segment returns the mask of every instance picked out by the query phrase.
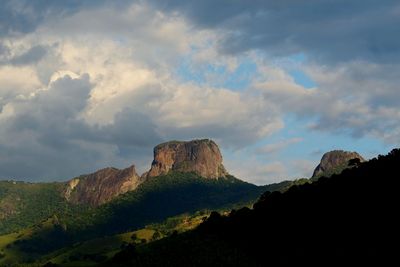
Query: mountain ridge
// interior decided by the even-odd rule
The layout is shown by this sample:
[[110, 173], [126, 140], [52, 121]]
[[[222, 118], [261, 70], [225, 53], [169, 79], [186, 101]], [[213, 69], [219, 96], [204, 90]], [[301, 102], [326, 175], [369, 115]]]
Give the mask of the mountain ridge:
[[229, 175], [222, 163], [222, 156], [218, 146], [215, 142], [209, 139], [198, 139], [189, 141], [171, 141], [162, 143], [154, 147], [154, 158], [152, 162], [150, 170], [139, 176], [136, 172], [134, 165], [122, 170], [111, 167], [102, 169], [90, 174], [80, 176], [67, 181], [64, 196], [66, 200], [74, 204], [84, 204], [92, 206], [98, 206], [106, 203], [118, 196], [127, 192], [135, 190], [141, 184], [151, 178], [167, 174], [170, 172], [181, 172], [186, 173], [193, 172], [206, 179], [214, 179], [225, 178]]
[[[254, 202], [265, 190], [283, 192], [290, 191], [293, 185], [309, 184], [312, 180], [302, 179], [263, 186], [257, 186], [243, 181], [232, 176], [227, 173], [223, 179], [210, 177], [206, 178], [193, 171], [189, 165], [185, 172], [179, 172], [172, 168], [172, 164], [170, 169], [166, 169], [166, 174], [148, 178], [140, 177], [142, 182], [134, 189], [114, 196], [115, 191], [106, 191], [105, 196], [110, 196], [110, 200], [98, 205], [92, 205], [94, 201], [98, 201], [98, 195], [90, 195], [84, 190], [80, 192], [86, 198], [80, 202], [75, 198], [80, 185], [84, 188], [93, 188], [90, 180], [94, 180], [94, 188], [96, 192], [104, 192], [102, 187], [107, 187], [107, 181], [113, 181], [118, 180], [116, 188], [120, 188], [124, 181], [130, 177], [139, 178], [133, 165], [122, 170], [110, 167], [99, 170], [91, 174], [80, 176], [63, 183], [54, 183], [58, 190], [58, 200], [63, 199], [56, 208], [38, 218], [45, 221], [45, 225], [49, 222], [57, 222], [49, 227], [33, 227], [38, 230], [27, 239], [14, 242], [12, 246], [13, 249], [35, 257], [46, 254], [60, 248], [71, 245], [75, 242], [116, 234], [137, 229], [147, 224], [152, 223], [187, 212], [193, 212], [204, 209], [216, 209], [233, 205], [247, 205]], [[158, 148], [173, 146], [182, 146], [185, 142], [174, 141], [161, 144]], [[198, 152], [194, 153], [183, 148], [183, 155], [189, 159]], [[73, 190], [68, 191], [64, 188], [61, 195], [60, 185], [68, 186]], [[203, 144], [213, 146], [210, 140], [204, 141], [200, 140]], [[191, 164], [195, 164], [198, 157], [193, 157]], [[222, 158], [214, 166], [222, 164]], [[101, 186], [95, 187], [99, 181]], [[119, 175], [123, 179], [117, 179]], [[52, 197], [56, 197], [53, 191]], [[65, 195], [70, 200], [66, 200]]]

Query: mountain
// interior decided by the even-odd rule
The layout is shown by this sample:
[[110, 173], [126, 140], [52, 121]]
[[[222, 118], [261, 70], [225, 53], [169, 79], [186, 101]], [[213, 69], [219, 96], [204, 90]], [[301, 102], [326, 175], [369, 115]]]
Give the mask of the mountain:
[[64, 193], [65, 200], [75, 204], [84, 204], [92, 206], [98, 206], [110, 201], [116, 197], [129, 191], [135, 190], [144, 180], [136, 174], [135, 166], [133, 165], [125, 169], [121, 170], [114, 168], [106, 168], [91, 174], [78, 177], [71, 180], [67, 183]]
[[[149, 171], [140, 176], [136, 173], [134, 165], [125, 169], [107, 168], [63, 182], [42, 184], [18, 182], [2, 182], [0, 188], [0, 211], [8, 218], [0, 221], [1, 234], [11, 233], [0, 237], [0, 265], [44, 260], [60, 249], [68, 254], [70, 247], [88, 240], [106, 240], [103, 238], [135, 231], [149, 224], [160, 222], [168, 218], [186, 213], [192, 214], [200, 211], [238, 208], [250, 205], [265, 191], [287, 191], [294, 185], [309, 183], [309, 179], [302, 179], [263, 186], [257, 186], [240, 180], [229, 174], [223, 166], [221, 153], [215, 142], [207, 139], [184, 142], [173, 141], [161, 144], [154, 148], [154, 158]], [[104, 261], [115, 254], [97, 251]], [[22, 205], [16, 205], [20, 200]]]
[[187, 142], [175, 141], [167, 142], [159, 145], [154, 148], [154, 159], [151, 166], [151, 169], [146, 173], [143, 176], [148, 178], [157, 176], [164, 175], [171, 171], [180, 172], [193, 172], [205, 178], [217, 179], [226, 177], [228, 174], [222, 163], [222, 156], [218, 147], [214, 141], [206, 139], [201, 140], [195, 140]]
[[[16, 252], [26, 256], [15, 260], [20, 261], [31, 260], [82, 241], [137, 230], [148, 224], [162, 221], [172, 216], [176, 216], [183, 213], [192, 213], [202, 210], [212, 210], [247, 205], [252, 203], [264, 192], [266, 188], [253, 185], [239, 180], [229, 175], [224, 179], [206, 179], [194, 173], [183, 173], [171, 172], [166, 175], [155, 177], [139, 185], [137, 189], [121, 195], [109, 202], [94, 208], [72, 211], [54, 212], [57, 219], [52, 227], [46, 222], [46, 227], [41, 226], [42, 222], [30, 230], [21, 231], [31, 233], [15, 240], [9, 246], [10, 250], [7, 254]], [[3, 239], [0, 235], [0, 244]], [[0, 267], [2, 262], [0, 258]]]
[[[166, 175], [153, 178], [142, 184], [135, 190], [119, 196], [114, 200], [93, 209], [67, 214], [59, 214], [34, 226], [6, 236], [0, 236], [0, 252], [4, 251], [5, 256], [2, 260], [0, 256], [0, 266], [17, 262], [38, 261], [44, 264], [49, 258], [53, 258], [57, 255], [74, 255], [70, 258], [54, 261], [65, 266], [85, 266], [93, 263], [93, 259], [102, 260], [111, 258], [117, 251], [114, 244], [113, 252], [102, 249], [111, 246], [103, 243], [116, 235], [124, 235], [148, 225], [167, 220], [166, 225], [161, 228], [171, 229], [174, 219], [170, 217], [179, 217], [183, 214], [204, 214], [197, 219], [201, 219], [213, 210], [227, 210], [249, 206], [265, 191], [285, 190], [294, 182], [287, 181], [262, 187], [243, 182], [231, 176], [221, 179], [205, 179], [193, 173], [179, 173], [171, 172]], [[87, 240], [90, 244], [91, 250], [79, 249], [81, 255], [76, 255], [76, 249], [81, 244], [87, 244]], [[186, 221], [181, 225], [181, 229], [190, 226], [190, 222]], [[164, 237], [170, 235], [174, 231], [166, 230], [170, 233], [161, 232]], [[19, 254], [18, 258], [12, 257]], [[113, 240], [115, 244], [119, 240]], [[99, 242], [97, 247], [95, 242]]]
[[357, 165], [329, 178], [323, 177], [314, 182], [292, 187], [284, 193], [267, 191], [261, 197], [258, 202], [254, 204], [253, 209], [245, 208], [234, 210], [226, 217], [215, 212], [195, 230], [173, 236], [142, 246], [131, 245], [114, 256], [113, 260], [100, 265], [121, 267], [130, 266], [324, 266], [361, 265], [388, 266], [398, 261], [397, 241], [399, 220], [397, 214], [400, 201], [398, 190], [398, 167], [400, 163], [400, 150], [396, 149], [388, 154]]
[[7, 255], [26, 255], [13, 260], [19, 261], [32, 261], [58, 249], [65, 248], [75, 243], [136, 230], [148, 224], [162, 221], [172, 216], [177, 216], [184, 213], [193, 213], [198, 211], [237, 207], [251, 204], [266, 190], [285, 190], [293, 183], [288, 181], [268, 186], [257, 186], [240, 180], [228, 174], [222, 163], [222, 156], [217, 145], [213, 141], [205, 139], [186, 142], [170, 142], [159, 145], [154, 150], [154, 158], [150, 171], [139, 177], [136, 172], [134, 166], [121, 170], [113, 168], [106, 168], [90, 174], [77, 177], [65, 182], [41, 184], [18, 182], [0, 182], [0, 209], [8, 219], [0, 221], [2, 234], [18, 231], [10, 240], [9, 236], [0, 236], [0, 243], [6, 243], [4, 262], [0, 257], [0, 264], [13, 263]]
[[337, 174], [344, 170], [345, 168], [349, 167], [349, 161], [351, 160], [358, 159], [360, 163], [365, 161], [363, 157], [356, 152], [352, 152], [340, 150], [334, 150], [329, 152], [328, 152], [323, 155], [319, 164], [315, 169], [312, 176], [313, 179], [323, 176], [329, 177], [333, 174]]
[[105, 168], [94, 173], [74, 178], [67, 182], [63, 195], [68, 202], [75, 204], [80, 204], [92, 206], [99, 206], [112, 200], [116, 197], [129, 191], [134, 191], [140, 184], [153, 177], [157, 177], [172, 172], [188, 173], [192, 172], [201, 177], [211, 179], [226, 178], [228, 174], [222, 163], [222, 156], [218, 147], [214, 141], [207, 139], [202, 140], [182, 141], [171, 141], [157, 145], [154, 149], [154, 158], [150, 170], [140, 176], [136, 173], [134, 165], [128, 168], [121, 170], [114, 168]]

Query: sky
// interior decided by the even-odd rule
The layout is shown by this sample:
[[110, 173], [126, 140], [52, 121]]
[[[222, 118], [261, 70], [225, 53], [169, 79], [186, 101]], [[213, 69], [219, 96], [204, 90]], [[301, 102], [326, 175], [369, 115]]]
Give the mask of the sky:
[[122, 168], [135, 164], [139, 174], [150, 168], [154, 146], [164, 141], [209, 138], [217, 141], [223, 154], [225, 166], [231, 174], [252, 183], [263, 184], [310, 176], [324, 153], [334, 149], [356, 151], [368, 159], [400, 146], [400, 2], [388, 0], [252, 0], [196, 0], [133, 1], [79, 0], [63, 1], [39, 0], [3, 0], [0, 9], [0, 179], [35, 181], [61, 181], [108, 166]]

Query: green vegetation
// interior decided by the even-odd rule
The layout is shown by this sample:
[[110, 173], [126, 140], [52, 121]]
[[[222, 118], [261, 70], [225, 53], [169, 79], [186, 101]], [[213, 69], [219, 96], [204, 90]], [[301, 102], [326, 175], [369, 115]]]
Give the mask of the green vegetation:
[[[60, 189], [57, 184], [52, 185], [57, 189], [52, 195], [60, 204], [51, 209], [41, 217], [37, 216], [25, 225], [33, 225], [9, 245], [10, 250], [3, 253], [12, 255], [15, 250], [21, 254], [20, 259], [31, 260], [82, 241], [134, 231], [152, 223], [163, 221], [167, 218], [184, 213], [194, 213], [199, 210], [211, 210], [241, 206], [254, 202], [265, 189], [239, 180], [231, 176], [223, 179], [205, 179], [193, 173], [170, 173], [166, 175], [152, 178], [133, 191], [120, 196], [111, 202], [96, 208], [91, 208], [71, 205], [60, 199]], [[41, 201], [51, 203], [51, 199], [44, 194], [40, 201], [35, 200], [32, 204], [34, 209], [39, 210]], [[168, 235], [168, 227], [161, 227], [157, 232], [155, 239]], [[166, 222], [173, 225], [173, 219]], [[187, 225], [188, 229], [197, 224]], [[50, 219], [41, 219], [45, 217]]]
[[62, 196], [63, 183], [32, 183], [8, 181], [0, 181], [0, 234], [10, 233], [33, 225], [50, 217], [56, 214], [60, 216], [62, 214], [73, 214], [86, 208], [68, 204]]
[[[18, 246], [12, 244], [16, 242], [19, 243], [30, 239], [40, 227], [50, 229], [58, 222], [56, 218], [49, 219], [41, 224], [30, 228], [25, 229], [16, 233], [0, 236], [0, 255], [0, 266], [14, 265], [17, 262], [25, 262], [25, 266], [40, 266], [50, 261], [56, 264], [67, 267], [84, 266], [93, 266], [110, 259], [119, 252], [130, 244], [140, 247], [148, 243], [162, 238], [193, 229], [205, 220], [212, 211], [206, 210], [190, 214], [186, 213], [181, 215], [169, 218], [163, 222], [148, 225], [144, 228], [138, 230], [110, 236], [103, 237], [75, 243], [43, 256], [38, 259], [37, 255], [33, 255], [20, 251]], [[224, 210], [219, 211], [224, 213]]]
[[241, 181], [233, 177], [229, 177], [225, 179], [205, 179], [193, 173], [170, 173], [166, 175], [152, 178], [138, 187], [135, 191], [129, 192], [98, 208], [81, 213], [80, 216], [65, 216], [63, 219], [74, 239], [88, 238], [138, 229], [145, 225], [187, 212], [193, 213], [199, 210], [208, 209], [218, 209], [235, 205], [248, 203], [256, 200], [264, 190], [263, 188]]
[[[135, 190], [120, 196], [108, 203], [96, 208], [74, 205], [66, 202], [62, 197], [62, 183], [40, 184], [2, 182], [2, 200], [15, 199], [24, 205], [15, 205], [17, 212], [13, 213], [0, 222], [7, 228], [2, 229], [3, 233], [10, 233], [11, 229], [18, 232], [0, 236], [0, 266], [5, 263], [26, 262], [34, 262], [38, 259], [51, 260], [59, 264], [75, 263], [67, 266], [79, 266], [79, 264], [94, 264], [108, 259], [120, 251], [123, 246], [130, 244], [141, 246], [145, 243], [192, 229], [199, 225], [212, 210], [222, 210], [238, 209], [244, 206], [251, 206], [264, 191], [286, 191], [291, 185], [306, 183], [307, 179], [283, 182], [266, 186], [256, 186], [239, 180], [232, 176], [219, 179], [205, 179], [194, 173], [184, 173], [172, 172], [167, 175], [152, 178], [141, 185]], [[21, 221], [28, 216], [33, 216], [25, 222]]]
[[122, 250], [131, 245], [138, 247], [144, 246], [149, 243], [162, 238], [184, 232], [195, 228], [209, 216], [210, 211], [203, 211], [201, 212], [197, 212], [193, 215], [185, 214], [169, 218], [161, 223], [148, 225], [144, 228], [136, 231], [110, 236], [95, 239], [77, 243], [69, 247], [67, 247], [45, 256], [37, 261], [39, 263], [51, 262], [65, 267], [86, 266], [94, 266], [101, 262], [109, 260]]

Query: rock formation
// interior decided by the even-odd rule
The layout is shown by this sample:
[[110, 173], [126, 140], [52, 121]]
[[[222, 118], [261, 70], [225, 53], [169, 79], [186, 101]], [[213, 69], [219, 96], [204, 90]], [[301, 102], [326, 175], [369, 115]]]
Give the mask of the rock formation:
[[222, 163], [222, 156], [218, 147], [214, 141], [206, 139], [201, 140], [195, 140], [186, 142], [178, 141], [173, 141], [160, 144], [154, 148], [154, 159], [152, 163], [151, 168], [149, 171], [142, 175], [142, 177], [153, 177], [166, 174], [170, 171], [185, 172], [194, 172], [203, 177], [214, 179], [224, 177], [228, 174]]
[[329, 176], [336, 173], [340, 173], [345, 168], [349, 167], [349, 161], [353, 159], [359, 159], [361, 163], [365, 161], [362, 156], [361, 156], [356, 152], [352, 152], [340, 150], [336, 150], [325, 153], [323, 156], [320, 163], [314, 171], [312, 178], [316, 178], [322, 176]]
[[119, 195], [135, 189], [143, 181], [137, 174], [133, 165], [131, 167], [121, 170], [114, 168], [105, 168], [88, 175], [84, 175], [69, 181], [64, 192], [64, 197], [70, 202], [77, 204], [85, 204], [93, 206], [97, 206], [105, 203], [111, 200], [115, 197]]
[[70, 202], [76, 204], [84, 204], [94, 206], [100, 205], [110, 201], [119, 195], [134, 190], [143, 182], [148, 178], [166, 174], [170, 171], [185, 172], [194, 172], [203, 177], [214, 179], [225, 177], [229, 175], [222, 164], [222, 157], [218, 146], [211, 140], [205, 139], [186, 142], [173, 141], [160, 144], [154, 148], [154, 159], [151, 166], [151, 169], [140, 177], [137, 174], [134, 166], [121, 170], [114, 168], [106, 168], [91, 174], [81, 176], [68, 181], [63, 192], [64, 197]]

